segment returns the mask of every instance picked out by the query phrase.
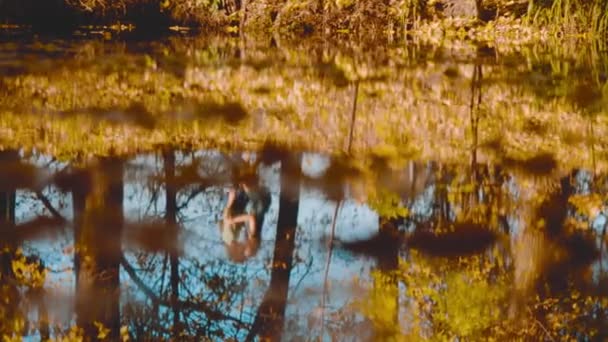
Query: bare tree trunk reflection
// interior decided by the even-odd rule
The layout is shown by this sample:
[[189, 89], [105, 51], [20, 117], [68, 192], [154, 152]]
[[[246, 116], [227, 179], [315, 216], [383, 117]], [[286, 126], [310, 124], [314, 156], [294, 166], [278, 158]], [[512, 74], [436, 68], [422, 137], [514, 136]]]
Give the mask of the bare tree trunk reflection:
[[448, 185], [452, 180], [453, 176], [447, 166], [440, 165], [437, 171], [437, 185], [435, 186], [434, 197], [433, 215], [436, 219], [436, 225], [440, 227], [450, 221], [452, 211], [448, 194]]
[[[73, 230], [75, 247], [81, 241], [86, 205], [86, 200], [88, 193], [90, 190], [88, 180], [72, 190], [73, 221]], [[82, 259], [81, 248], [74, 248], [74, 257], [73, 255], [75, 281], [76, 289], [79, 290], [79, 282]], [[80, 311], [79, 305], [82, 304], [77, 301], [76, 306], [76, 312]]]
[[[176, 190], [174, 181], [175, 175], [175, 153], [171, 150], [165, 150], [163, 154], [166, 188], [166, 203], [165, 218], [168, 229], [178, 229], [176, 222], [177, 211]], [[172, 331], [173, 337], [177, 339], [180, 333], [180, 320], [178, 303], [179, 299], [179, 262], [176, 247], [174, 245], [170, 252], [170, 274], [171, 296], [171, 304], [173, 312], [173, 318]], [[170, 236], [175, 236], [178, 234], [173, 234]]]
[[383, 251], [379, 251], [377, 258], [377, 268], [382, 272], [385, 283], [378, 288], [386, 289], [386, 293], [392, 296], [391, 300], [392, 304], [384, 309], [390, 312], [392, 323], [389, 330], [376, 332], [376, 339], [379, 340], [394, 338], [398, 332], [399, 326], [399, 285], [396, 270], [398, 269], [399, 259], [400, 235], [398, 229], [398, 220], [379, 217], [379, 224], [380, 234], [387, 237], [386, 243]]
[[[16, 193], [15, 189], [0, 189], [0, 224], [6, 227], [15, 226], [15, 221]], [[1, 259], [1, 265], [2, 275], [6, 275], [10, 273], [10, 262], [12, 252], [15, 246], [2, 246], [3, 248], [2, 252], [0, 252]], [[19, 157], [18, 152], [13, 150], [0, 151], [0, 162], [16, 162]]]
[[[14, 278], [12, 267], [12, 261], [14, 257], [16, 247], [13, 243], [2, 241], [0, 244], [0, 284], [4, 285], [2, 291], [5, 297], [0, 305], [0, 310], [5, 314], [0, 323], [0, 334], [8, 334], [9, 337], [12, 333], [20, 333], [15, 331], [13, 327], [5, 326], [3, 322], [12, 322], [18, 314], [19, 298], [19, 293], [17, 288], [8, 279]], [[16, 194], [15, 189], [0, 189], [0, 228], [8, 227], [10, 230], [15, 224]], [[19, 156], [17, 151], [11, 150], [0, 152], [0, 163], [5, 162], [14, 162], [18, 160]], [[8, 331], [3, 330], [8, 329]]]
[[475, 198], [479, 196], [480, 176], [478, 170], [478, 158], [477, 151], [479, 143], [478, 140], [480, 114], [480, 109], [482, 98], [482, 66], [479, 64], [475, 64], [474, 69], [473, 78], [471, 84], [470, 115], [470, 121], [472, 138], [471, 155], [471, 161], [472, 181], [474, 185], [475, 192], [472, 197], [476, 204]]
[[353, 102], [351, 116], [351, 123], [349, 133], [348, 150], [347, 148], [348, 153], [351, 153], [353, 138], [355, 126], [356, 119], [357, 103], [359, 91], [359, 86], [360, 82], [357, 80], [355, 84], [354, 92], [353, 97]]
[[[13, 225], [15, 224], [15, 204], [16, 196], [15, 189], [0, 189], [0, 219], [2, 223]], [[0, 151], [0, 162], [16, 162], [19, 158], [18, 151], [12, 150], [8, 150], [6, 151]]]
[[340, 200], [336, 205], [332, 220], [331, 230], [329, 244], [329, 249], [326, 261], [324, 278], [323, 285], [323, 290], [321, 304], [321, 329], [320, 338], [322, 339], [324, 335], [325, 323], [325, 315], [326, 301], [330, 295], [328, 295], [329, 289], [328, 282], [328, 278], [333, 252], [335, 233], [335, 229], [337, 221], [337, 217], [342, 203]]
[[40, 292], [39, 303], [39, 308], [38, 306], [39, 316], [40, 327], [39, 329], [40, 333], [40, 337], [42, 341], [46, 341], [50, 340], [50, 327], [47, 307], [44, 301], [44, 294]]
[[[511, 315], [517, 314], [537, 284], [544, 276], [551, 265], [555, 265], [559, 258], [560, 249], [555, 244], [555, 238], [562, 233], [567, 214], [568, 198], [574, 193], [574, 188], [571, 183], [571, 174], [561, 179], [561, 186], [556, 190], [550, 191], [546, 194], [536, 194], [528, 195], [532, 200], [539, 201], [532, 196], [542, 196], [543, 200], [536, 206], [529, 204], [529, 211], [523, 215], [526, 219], [513, 248], [515, 290], [519, 293], [511, 307]], [[561, 274], [562, 278], [565, 282], [565, 274]]]
[[294, 174], [299, 174], [301, 165], [301, 154], [285, 156], [281, 162], [281, 190], [279, 206], [279, 211], [270, 285], [259, 308], [251, 330], [247, 337], [247, 341], [252, 341], [258, 334], [262, 340], [280, 340], [282, 332], [287, 301], [290, 275], [293, 264], [293, 253], [295, 246], [295, 238], [299, 206], [300, 184], [292, 184]]
[[[119, 292], [119, 271], [121, 251], [121, 239], [123, 223], [123, 162], [117, 159], [109, 158], [100, 159], [97, 166], [91, 173], [91, 186], [84, 203], [84, 214], [75, 220], [81, 220], [77, 235], [77, 248], [79, 253], [77, 283], [77, 307], [78, 325], [84, 329], [86, 335], [95, 338], [106, 335], [110, 340], [118, 340], [120, 327]], [[82, 198], [78, 198], [75, 202], [75, 210], [83, 209], [76, 206], [82, 206]]]

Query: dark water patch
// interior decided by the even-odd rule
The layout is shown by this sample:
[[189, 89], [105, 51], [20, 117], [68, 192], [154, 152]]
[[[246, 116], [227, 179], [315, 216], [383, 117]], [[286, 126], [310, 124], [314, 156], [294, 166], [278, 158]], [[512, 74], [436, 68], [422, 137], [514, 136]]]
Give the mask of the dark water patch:
[[72, 191], [80, 193], [85, 193], [91, 190], [92, 182], [90, 170], [84, 168], [72, 167], [70, 168], [66, 168], [54, 174], [53, 179], [54, 185], [58, 187], [61, 191], [68, 192]]
[[491, 231], [483, 225], [470, 223], [455, 223], [445, 232], [436, 232], [424, 230], [418, 230], [411, 235], [407, 237], [407, 244], [409, 247], [434, 256], [450, 257], [471, 255], [481, 253], [487, 249], [497, 241], [497, 234]]
[[542, 176], [551, 174], [557, 167], [558, 165], [554, 155], [550, 153], [543, 153], [535, 156], [523, 159], [508, 158], [504, 158], [503, 161], [506, 167], [510, 167], [515, 168], [524, 172], [531, 175], [535, 175]]
[[248, 117], [248, 113], [241, 103], [228, 101], [229, 102], [204, 101], [192, 103], [191, 106], [185, 106], [187, 107], [191, 107], [191, 111], [187, 110], [183, 119], [203, 120], [223, 120], [230, 124], [236, 124]]
[[452, 67], [448, 67], [444, 72], [444, 75], [449, 78], [456, 78], [460, 76], [459, 74], [460, 74], [458, 70], [456, 68]]
[[259, 160], [263, 163], [269, 165], [278, 162], [287, 157], [291, 154], [291, 149], [287, 146], [285, 146], [279, 143], [269, 141], [264, 143], [260, 152], [259, 153], [260, 157]]
[[356, 255], [361, 255], [374, 258], [381, 259], [391, 255], [402, 247], [405, 241], [404, 235], [394, 230], [380, 230], [379, 233], [373, 235], [365, 239], [350, 241], [336, 241], [338, 247], [348, 251]]
[[303, 177], [304, 184], [310, 187], [320, 190], [329, 200], [336, 201], [342, 200], [347, 196], [345, 195], [346, 187], [349, 181], [360, 179], [364, 176], [362, 170], [351, 163], [345, 158], [340, 157], [332, 159], [332, 160], [328, 168], [318, 177]]
[[49, 175], [45, 170], [30, 164], [24, 163], [19, 160], [10, 160], [8, 161], [4, 160], [0, 166], [0, 191], [8, 191], [23, 188], [38, 190], [39, 189], [46, 185], [49, 180]]
[[335, 86], [339, 88], [343, 88], [351, 84], [351, 80], [345, 70], [334, 63], [328, 63], [324, 63], [320, 64], [318, 70], [321, 77], [329, 79]]
[[1, 235], [4, 243], [13, 246], [19, 245], [26, 241], [42, 239], [49, 239], [57, 238], [67, 223], [64, 219], [60, 218], [42, 217], [37, 218], [17, 225], [8, 224], [0, 225], [0, 237]]
[[117, 125], [131, 125], [148, 129], [153, 129], [156, 124], [156, 118], [142, 103], [134, 103], [124, 109], [118, 108], [87, 108], [68, 111], [61, 113], [61, 116], [69, 117], [81, 115], [112, 124]]
[[546, 134], [548, 129], [546, 124], [534, 119], [529, 119], [531, 120], [527, 120], [524, 124], [524, 130], [533, 134], [542, 135]]
[[566, 233], [557, 238], [557, 244], [567, 252], [568, 256], [565, 261], [572, 267], [578, 267], [588, 265], [598, 258], [600, 256], [596, 241], [597, 236], [595, 234], [585, 231], [570, 233], [571, 234]]
[[274, 64], [272, 60], [268, 59], [249, 59], [245, 64], [251, 67], [257, 71], [261, 71], [262, 70], [271, 68]]
[[167, 223], [159, 220], [157, 221], [129, 223], [125, 224], [123, 236], [123, 243], [129, 248], [133, 248], [137, 250], [142, 250], [150, 253], [167, 252], [182, 253], [179, 238], [179, 227]]
[[588, 113], [593, 113], [600, 112], [604, 104], [603, 99], [604, 99], [603, 86], [598, 86], [597, 83], [590, 80], [587, 80], [582, 83], [575, 86], [575, 88], [570, 91], [567, 97], [579, 108], [584, 110]]
[[272, 93], [272, 88], [271, 88], [267, 86], [259, 86], [252, 89], [252, 92], [259, 95], [267, 95]]

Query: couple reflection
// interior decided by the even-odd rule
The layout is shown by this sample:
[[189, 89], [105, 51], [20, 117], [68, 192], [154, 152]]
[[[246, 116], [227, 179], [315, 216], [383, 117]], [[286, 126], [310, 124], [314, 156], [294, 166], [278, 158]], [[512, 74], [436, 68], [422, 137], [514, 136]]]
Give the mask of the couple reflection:
[[221, 233], [228, 257], [234, 262], [241, 263], [245, 261], [256, 254], [259, 248], [261, 235], [261, 231], [266, 213], [270, 205], [271, 196], [268, 190], [260, 184], [255, 174], [250, 173], [239, 177], [237, 184], [229, 189], [227, 202], [220, 225]]

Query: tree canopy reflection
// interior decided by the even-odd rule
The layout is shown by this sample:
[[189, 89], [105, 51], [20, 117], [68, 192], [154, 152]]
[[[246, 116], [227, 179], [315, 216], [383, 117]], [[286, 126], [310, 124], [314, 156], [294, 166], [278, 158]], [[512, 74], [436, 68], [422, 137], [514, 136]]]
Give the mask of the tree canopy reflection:
[[[596, 46], [565, 45], [509, 51], [501, 47], [383, 46], [261, 46], [171, 37], [164, 44], [85, 41], [66, 43], [71, 49], [38, 62], [15, 61], [15, 68], [1, 69], [0, 92], [0, 228], [2, 247], [0, 255], [0, 334], [5, 338], [131, 340], [280, 340], [353, 339], [376, 340], [459, 339], [602, 340], [608, 338], [606, 279], [606, 197], [605, 66], [604, 52]], [[243, 210], [256, 245], [227, 243], [221, 228], [229, 192], [240, 184], [266, 190], [262, 220]], [[41, 48], [33, 41], [19, 44], [24, 52]]]

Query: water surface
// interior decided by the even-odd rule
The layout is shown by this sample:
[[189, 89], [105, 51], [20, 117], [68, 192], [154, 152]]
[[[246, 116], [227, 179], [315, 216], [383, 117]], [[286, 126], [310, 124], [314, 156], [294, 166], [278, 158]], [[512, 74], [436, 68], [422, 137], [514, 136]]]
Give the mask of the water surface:
[[[38, 37], [14, 30], [0, 37], [0, 209], [4, 249], [1, 258], [3, 335], [35, 340], [79, 335], [88, 339], [175, 340], [348, 340], [427, 339], [476, 340], [491, 336], [499, 340], [601, 340], [608, 339], [606, 277], [606, 147], [606, 55], [601, 45], [577, 42], [540, 46], [477, 46], [466, 42], [357, 44], [171, 36], [152, 41], [126, 36], [113, 39], [91, 32], [60, 38]], [[255, 242], [242, 233], [236, 241], [226, 242], [222, 221], [230, 190], [244, 183], [266, 190], [270, 199]]]

